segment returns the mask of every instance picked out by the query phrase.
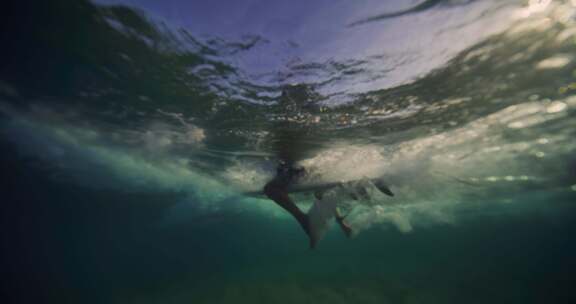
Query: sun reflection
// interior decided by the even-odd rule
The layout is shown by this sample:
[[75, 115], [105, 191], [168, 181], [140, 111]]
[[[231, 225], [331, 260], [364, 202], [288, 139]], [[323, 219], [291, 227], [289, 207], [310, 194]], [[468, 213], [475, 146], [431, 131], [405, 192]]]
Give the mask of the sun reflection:
[[558, 55], [560, 56], [556, 56], [545, 59], [537, 63], [536, 66], [537, 69], [555, 69], [562, 68], [566, 66], [571, 62], [571, 58], [569, 56], [565, 55]]
[[566, 97], [565, 102], [566, 104], [573, 107], [576, 107], [576, 96], [571, 96], [567, 98]]
[[523, 122], [519, 121], [515, 121], [517, 122], [513, 122], [509, 124], [508, 125], [509, 128], [516, 129], [523, 128], [525, 126]]
[[546, 109], [547, 113], [557, 113], [562, 111], [566, 109], [566, 107], [567, 107], [565, 103], [558, 101], [554, 101], [556, 102], [552, 102]]
[[552, 0], [530, 0], [527, 7], [519, 11], [516, 16], [522, 18], [527, 18], [536, 13], [538, 13], [542, 12], [546, 10], [551, 1]]
[[534, 13], [543, 11], [547, 8], [551, 1], [552, 0], [530, 0], [529, 3], [528, 11], [531, 13]]
[[[526, 175], [516, 176], [512, 175], [509, 175], [505, 176], [489, 176], [482, 179], [485, 181], [492, 182], [505, 181], [509, 182], [520, 181], [527, 181], [532, 180], [535, 178]], [[482, 180], [481, 178], [473, 177], [467, 179], [471, 182], [478, 182]]]

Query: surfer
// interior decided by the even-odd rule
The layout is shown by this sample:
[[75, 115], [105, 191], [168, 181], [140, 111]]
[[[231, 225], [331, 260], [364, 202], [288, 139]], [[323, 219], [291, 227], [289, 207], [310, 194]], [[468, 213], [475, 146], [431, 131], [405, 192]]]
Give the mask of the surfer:
[[[311, 223], [308, 215], [301, 210], [294, 202], [289, 195], [288, 188], [306, 174], [305, 168], [298, 166], [297, 162], [302, 159], [312, 150], [317, 146], [316, 141], [311, 140], [310, 130], [305, 122], [300, 124], [297, 120], [286, 118], [276, 122], [272, 131], [275, 151], [280, 161], [276, 171], [276, 176], [264, 186], [263, 192], [266, 196], [292, 215], [297, 221], [308, 236], [309, 240], [310, 248], [314, 248], [319, 238], [313, 233]], [[318, 95], [313, 92], [309, 86], [301, 84], [285, 87], [280, 98], [280, 105], [284, 113], [295, 116], [301, 116], [303, 109], [316, 107], [315, 103], [318, 99]], [[347, 236], [351, 236], [352, 230], [349, 225], [345, 222], [343, 217], [337, 211], [335, 216], [340, 226]]]

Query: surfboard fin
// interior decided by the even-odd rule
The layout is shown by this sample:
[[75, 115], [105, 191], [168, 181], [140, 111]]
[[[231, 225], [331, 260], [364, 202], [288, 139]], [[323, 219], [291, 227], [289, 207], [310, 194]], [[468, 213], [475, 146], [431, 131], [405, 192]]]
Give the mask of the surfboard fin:
[[394, 197], [394, 194], [387, 185], [382, 182], [384, 181], [378, 180], [373, 182], [375, 183], [374, 184], [378, 190], [385, 194], [389, 196]]

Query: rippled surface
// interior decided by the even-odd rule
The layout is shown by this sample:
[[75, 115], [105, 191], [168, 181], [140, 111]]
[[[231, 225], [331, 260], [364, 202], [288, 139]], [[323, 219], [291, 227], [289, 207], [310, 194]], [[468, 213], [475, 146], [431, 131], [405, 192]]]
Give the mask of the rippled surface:
[[[470, 285], [487, 286], [476, 279], [501, 271], [504, 285], [518, 276], [525, 285], [509, 287], [519, 294], [530, 295], [525, 286], [546, 285], [559, 270], [535, 269], [538, 258], [554, 259], [554, 252], [568, 249], [576, 184], [576, 94], [576, 3], [572, 1], [294, 1], [231, 1], [211, 2], [108, 0], [93, 2], [46, 1], [31, 8], [26, 2], [7, 6], [5, 22], [12, 29], [2, 34], [6, 63], [0, 70], [0, 120], [7, 176], [15, 176], [9, 195], [34, 203], [16, 209], [26, 214], [41, 210], [69, 210], [68, 200], [90, 197], [61, 220], [79, 226], [74, 218], [81, 209], [100, 210], [104, 219], [123, 214], [106, 229], [123, 231], [117, 240], [131, 240], [127, 250], [138, 257], [140, 246], [154, 252], [141, 260], [174, 259], [183, 265], [182, 271], [159, 269], [175, 265], [152, 262], [151, 272], [177, 287], [159, 288], [157, 299], [140, 290], [145, 284], [163, 284], [143, 279], [124, 289], [113, 283], [103, 285], [121, 294], [103, 297], [104, 301], [183, 302], [198, 295], [204, 301], [233, 302], [236, 293], [246, 302], [292, 294], [292, 301], [386, 303], [448, 303], [472, 299], [486, 299], [465, 286], [466, 293], [446, 287], [460, 279]], [[260, 189], [273, 175], [282, 136], [278, 126], [287, 126], [299, 136], [297, 151], [313, 182], [340, 181], [383, 176], [395, 193], [394, 199], [373, 193], [369, 201], [357, 202], [349, 220], [357, 233], [356, 239], [345, 243], [332, 230], [313, 257], [302, 251], [305, 244], [291, 219], [272, 203], [241, 194]], [[422, 287], [443, 258], [429, 251], [436, 241], [445, 245], [446, 254], [477, 275], [475, 279], [449, 267], [446, 286]], [[458, 251], [445, 243], [466, 241], [477, 252], [488, 246], [504, 246], [505, 257], [491, 268], [480, 264], [492, 262], [465, 251], [460, 261]], [[522, 253], [506, 246], [506, 237], [487, 242], [493, 225], [507, 231], [504, 236], [520, 240], [520, 247], [531, 252], [533, 244], [551, 238], [552, 253]], [[528, 281], [513, 264], [514, 256], [527, 254], [524, 267], [542, 273], [542, 280]], [[491, 301], [540, 301], [549, 288], [533, 296], [515, 297], [501, 289]], [[95, 229], [78, 251], [85, 253], [103, 229], [98, 221], [85, 216]], [[180, 247], [162, 239], [166, 236], [192, 240], [200, 248]], [[91, 260], [87, 273], [93, 273], [103, 261], [80, 254], [72, 258]], [[145, 230], [165, 251], [133, 235]], [[414, 250], [427, 252], [432, 258], [401, 258]], [[257, 285], [272, 278], [273, 282], [261, 289], [248, 287], [245, 278]], [[313, 198], [303, 194], [296, 199], [305, 209]], [[531, 239], [520, 232], [534, 234], [540, 224], [542, 235]], [[38, 221], [52, 227], [58, 223], [40, 216]], [[134, 218], [134, 230], [125, 228], [126, 218]], [[261, 242], [253, 234], [269, 227]], [[39, 194], [28, 198], [25, 194], [36, 187]], [[190, 277], [210, 277], [201, 284]], [[229, 225], [239, 232], [236, 236], [224, 228]], [[387, 254], [388, 242], [399, 247]], [[324, 255], [339, 250], [343, 253], [330, 258]], [[47, 239], [62, 235], [59, 227]], [[561, 295], [565, 291], [560, 283], [554, 290]], [[218, 286], [226, 293], [214, 298]], [[79, 291], [92, 283], [85, 278]], [[343, 277], [327, 279], [332, 271]], [[389, 265], [398, 258], [400, 267]], [[490, 272], [477, 274], [485, 266]]]

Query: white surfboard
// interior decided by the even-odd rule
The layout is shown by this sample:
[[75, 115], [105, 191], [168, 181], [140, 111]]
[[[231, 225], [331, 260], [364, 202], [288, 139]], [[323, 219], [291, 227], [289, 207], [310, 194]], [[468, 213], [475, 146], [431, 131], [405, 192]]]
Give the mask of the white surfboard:
[[[385, 183], [382, 178], [366, 178], [364, 179], [347, 181], [345, 182], [334, 182], [312, 183], [311, 182], [305, 183], [297, 183], [290, 185], [287, 189], [289, 193], [303, 193], [308, 192], [327, 191], [339, 187], [343, 185], [351, 184], [363, 182], [370, 182], [378, 189], [383, 193], [389, 196], [394, 196], [393, 192], [390, 189]], [[264, 195], [263, 191], [251, 191], [242, 193], [245, 195], [250, 196], [260, 197]]]

